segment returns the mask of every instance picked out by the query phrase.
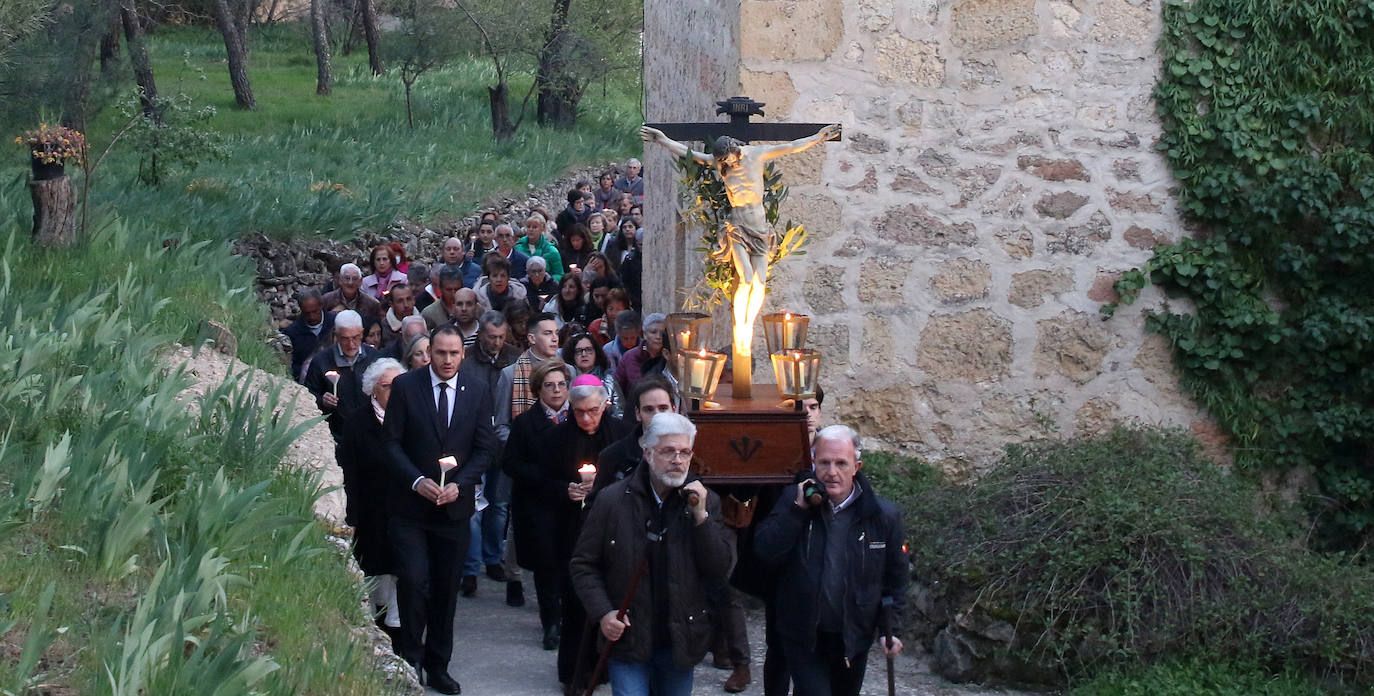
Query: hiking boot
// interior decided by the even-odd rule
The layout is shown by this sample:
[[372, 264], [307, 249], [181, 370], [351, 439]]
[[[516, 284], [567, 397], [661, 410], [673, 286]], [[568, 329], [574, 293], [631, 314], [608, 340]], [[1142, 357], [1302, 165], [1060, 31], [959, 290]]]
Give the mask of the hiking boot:
[[723, 685], [724, 692], [732, 693], [739, 693], [744, 691], [752, 681], [749, 665], [739, 665], [734, 668], [732, 673], [726, 680]]

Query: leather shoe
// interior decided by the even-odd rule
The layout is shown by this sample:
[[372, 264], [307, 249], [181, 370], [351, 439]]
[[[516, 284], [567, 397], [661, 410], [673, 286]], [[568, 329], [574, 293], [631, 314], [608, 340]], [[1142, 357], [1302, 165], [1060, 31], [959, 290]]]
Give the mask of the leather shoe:
[[442, 694], [450, 695], [461, 694], [461, 688], [460, 684], [445, 672], [427, 670], [427, 686]]
[[732, 693], [739, 693], [744, 691], [752, 681], [749, 665], [740, 665], [735, 667], [732, 673], [726, 680], [723, 685], [724, 692]]
[[477, 577], [472, 575], [465, 575], [461, 577], [460, 592], [463, 597], [473, 597], [477, 590]]
[[506, 600], [507, 605], [513, 607], [524, 607], [525, 601], [522, 582], [518, 581], [511, 581], [507, 583]]
[[559, 646], [561, 634], [561, 630], [559, 624], [553, 624], [544, 628], [544, 634], [542, 644], [543, 650], [550, 651], [557, 649]]
[[491, 579], [498, 582], [507, 582], [509, 579], [506, 574], [503, 567], [499, 565], [486, 565], [486, 575]]

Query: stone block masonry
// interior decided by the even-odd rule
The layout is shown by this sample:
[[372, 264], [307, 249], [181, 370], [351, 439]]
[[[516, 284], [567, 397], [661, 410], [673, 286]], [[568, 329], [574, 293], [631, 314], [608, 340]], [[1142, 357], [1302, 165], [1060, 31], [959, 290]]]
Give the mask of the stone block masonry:
[[[1166, 163], [1152, 148], [1160, 129], [1150, 100], [1159, 64], [1153, 48], [1160, 28], [1160, 0], [743, 0], [736, 4], [646, 0], [646, 101], [650, 121], [711, 120], [714, 100], [741, 93], [766, 103], [766, 121], [841, 122], [846, 138], [782, 165], [791, 193], [781, 217], [805, 224], [812, 235], [808, 251], [777, 276], [766, 310], [784, 308], [813, 314], [812, 343], [826, 355], [823, 371], [830, 420], [848, 422], [889, 449], [915, 454], [963, 475], [992, 464], [1003, 445], [1053, 433], [1095, 432], [1117, 420], [1134, 419], [1206, 430], [1204, 415], [1179, 390], [1168, 365], [1167, 346], [1144, 334], [1142, 310], [1161, 301], [1148, 290], [1141, 302], [1104, 322], [1096, 311], [1121, 271], [1144, 264], [1153, 246], [1183, 234]], [[682, 229], [672, 212], [677, 174], [666, 160], [651, 152], [649, 228], [666, 231], [648, 249], [666, 281], [645, 295], [652, 311], [676, 310], [681, 284], [696, 277], [695, 233]], [[687, 26], [716, 33], [684, 38]], [[767, 379], [767, 367], [759, 361], [755, 377]]]

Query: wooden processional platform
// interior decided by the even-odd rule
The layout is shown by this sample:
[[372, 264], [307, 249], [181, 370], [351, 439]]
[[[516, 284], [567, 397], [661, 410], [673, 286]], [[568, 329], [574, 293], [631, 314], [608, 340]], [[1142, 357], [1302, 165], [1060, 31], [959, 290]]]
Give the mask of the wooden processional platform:
[[791, 484], [796, 473], [811, 468], [809, 440], [805, 413], [783, 405], [776, 384], [752, 384], [752, 398], [737, 400], [730, 396], [730, 384], [722, 384], [712, 407], [686, 411], [698, 430], [694, 445], [693, 471], [708, 484]]

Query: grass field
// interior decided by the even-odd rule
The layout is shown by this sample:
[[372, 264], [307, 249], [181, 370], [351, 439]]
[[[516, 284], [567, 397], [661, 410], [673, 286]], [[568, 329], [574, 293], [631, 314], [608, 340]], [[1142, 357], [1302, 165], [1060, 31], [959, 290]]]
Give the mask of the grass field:
[[[367, 644], [351, 631], [365, 621], [359, 604], [363, 591], [310, 511], [317, 483], [278, 471], [282, 454], [296, 432], [273, 416], [274, 397], [226, 385], [207, 397], [207, 417], [172, 398], [189, 380], [159, 370], [153, 355], [170, 342], [193, 340], [200, 318], [222, 321], [240, 338], [240, 359], [280, 373], [282, 367], [263, 341], [268, 314], [252, 293], [253, 263], [230, 255], [229, 240], [257, 231], [281, 237], [378, 229], [394, 219], [463, 215], [483, 199], [543, 183], [572, 166], [620, 158], [633, 150], [638, 85], [614, 85], [604, 104], [589, 98], [581, 127], [565, 134], [526, 123], [513, 143], [495, 148], [489, 138], [482, 62], [464, 61], [420, 80], [416, 129], [406, 127], [398, 78], [367, 75], [364, 55], [337, 58], [335, 96], [315, 97], [313, 58], [300, 28], [278, 27], [254, 38], [250, 68], [260, 111], [235, 110], [217, 35], [202, 29], [159, 30], [151, 41], [162, 94], [182, 92], [219, 110], [211, 125], [227, 137], [228, 158], [170, 174], [160, 189], [138, 184], [139, 151], [117, 143], [94, 180], [89, 232], [76, 248], [45, 250], [28, 243], [31, 212], [22, 151], [0, 173], [0, 317], [8, 338], [0, 347], [0, 571], [0, 693], [165, 694], [383, 694], [391, 691]], [[88, 131], [97, 153], [123, 122], [111, 108], [94, 119]], [[33, 125], [0, 124], [11, 135]]]
[[[218, 35], [201, 27], [163, 27], [151, 37], [150, 48], [161, 94], [186, 93], [196, 106], [213, 106], [218, 111], [209, 126], [228, 137], [229, 158], [173, 174], [159, 189], [150, 189], [135, 180], [140, 154], [118, 144], [97, 175], [92, 200], [103, 209], [136, 216], [153, 227], [174, 229], [192, 221], [204, 233], [227, 238], [258, 230], [276, 238], [320, 234], [344, 236], [357, 230], [380, 228], [398, 216], [410, 219], [463, 216], [489, 197], [542, 185], [574, 166], [622, 159], [640, 150], [634, 128], [640, 121], [638, 80], [618, 82], [590, 89], [577, 128], [564, 132], [538, 126], [530, 112], [513, 141], [498, 145], [492, 142], [486, 87], [495, 75], [488, 61], [465, 58], [421, 77], [415, 89], [415, 129], [407, 127], [402, 85], [394, 72], [377, 78], [368, 72], [366, 52], [335, 56], [333, 96], [316, 96], [314, 57], [303, 28], [293, 24], [268, 28], [254, 37], [249, 68], [259, 110], [249, 112], [235, 107]], [[88, 129], [97, 152], [123, 123], [115, 109], [107, 109]], [[521, 98], [531, 82], [527, 76], [512, 81], [512, 93]]]

